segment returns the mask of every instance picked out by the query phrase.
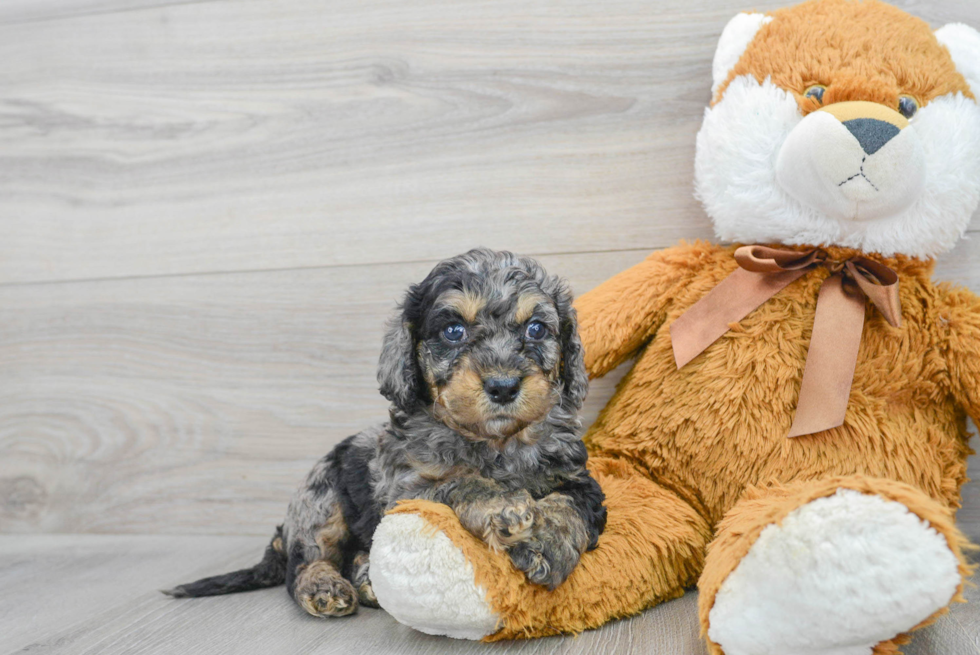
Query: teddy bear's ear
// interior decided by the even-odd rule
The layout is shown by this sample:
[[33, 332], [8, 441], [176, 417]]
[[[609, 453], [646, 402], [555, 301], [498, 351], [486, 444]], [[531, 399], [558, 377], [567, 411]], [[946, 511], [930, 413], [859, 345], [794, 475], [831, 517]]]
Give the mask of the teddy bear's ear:
[[762, 26], [771, 21], [773, 17], [758, 13], [740, 13], [730, 20], [724, 29], [721, 36], [714, 56], [712, 70], [713, 79], [712, 94], [714, 95], [727, 78], [730, 72], [738, 62], [744, 52]]
[[948, 49], [956, 65], [957, 69], [965, 78], [977, 100], [980, 101], [980, 32], [973, 28], [961, 23], [951, 23], [934, 32], [937, 40]]

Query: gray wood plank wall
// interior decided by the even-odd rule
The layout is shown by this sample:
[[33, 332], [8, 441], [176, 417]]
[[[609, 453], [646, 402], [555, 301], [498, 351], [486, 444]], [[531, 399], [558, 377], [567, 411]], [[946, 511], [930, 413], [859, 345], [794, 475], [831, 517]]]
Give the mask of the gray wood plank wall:
[[[0, 532], [265, 534], [281, 517], [287, 497], [316, 458], [346, 434], [385, 416], [373, 377], [383, 321], [406, 284], [422, 277], [434, 261], [480, 244], [535, 254], [582, 292], [679, 238], [711, 237], [710, 223], [691, 194], [695, 134], [709, 96], [712, 49], [727, 19], [739, 10], [776, 8], [785, 1], [703, 0], [615, 1], [301, 0], [8, 0], [0, 5], [0, 457]], [[980, 221], [975, 220], [968, 239], [941, 261], [938, 275], [980, 290]], [[973, 0], [904, 0], [895, 3], [936, 24], [957, 20], [980, 26], [980, 4]], [[596, 384], [588, 409], [592, 417], [610, 393], [616, 377]], [[980, 520], [980, 494], [971, 487], [967, 513]]]

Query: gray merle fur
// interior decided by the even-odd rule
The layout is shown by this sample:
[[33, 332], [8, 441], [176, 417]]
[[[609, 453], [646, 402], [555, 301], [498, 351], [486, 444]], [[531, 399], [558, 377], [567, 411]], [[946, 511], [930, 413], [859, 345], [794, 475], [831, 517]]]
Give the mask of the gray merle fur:
[[[354, 612], [359, 604], [377, 606], [368, 577], [369, 555], [374, 532], [385, 511], [402, 499], [424, 499], [451, 505], [465, 528], [496, 548], [505, 549], [530, 581], [554, 588], [568, 576], [585, 550], [595, 548], [606, 521], [602, 490], [585, 468], [587, 457], [578, 416], [588, 385], [570, 290], [561, 279], [548, 275], [535, 261], [505, 252], [478, 249], [439, 263], [421, 283], [411, 286], [385, 335], [378, 371], [381, 394], [390, 400], [389, 421], [345, 439], [317, 463], [291, 502], [285, 520], [260, 563], [252, 568], [183, 585], [167, 593], [177, 596], [205, 596], [243, 591], [285, 583], [292, 598], [315, 616], [340, 616]], [[511, 401], [492, 397], [487, 380], [517, 380], [517, 396]], [[465, 333], [457, 342], [447, 335]]]

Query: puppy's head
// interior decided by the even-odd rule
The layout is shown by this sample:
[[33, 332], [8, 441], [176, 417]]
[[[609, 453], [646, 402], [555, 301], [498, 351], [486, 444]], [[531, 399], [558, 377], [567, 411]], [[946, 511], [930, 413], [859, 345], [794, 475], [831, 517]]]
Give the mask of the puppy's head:
[[527, 434], [525, 428], [544, 419], [556, 406], [573, 415], [580, 407], [589, 388], [570, 290], [560, 278], [549, 276], [535, 261], [505, 252], [477, 249], [439, 263], [421, 283], [412, 286], [388, 328], [381, 355], [378, 375], [381, 393], [393, 403], [395, 409], [408, 414], [427, 409], [438, 419], [471, 439], [494, 441]]

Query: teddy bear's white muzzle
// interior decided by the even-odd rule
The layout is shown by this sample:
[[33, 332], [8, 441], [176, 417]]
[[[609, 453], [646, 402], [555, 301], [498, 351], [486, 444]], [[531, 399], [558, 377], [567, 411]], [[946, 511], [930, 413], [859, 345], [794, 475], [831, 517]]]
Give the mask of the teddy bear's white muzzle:
[[780, 150], [776, 167], [777, 181], [788, 194], [819, 212], [840, 221], [867, 221], [893, 216], [907, 209], [922, 193], [926, 175], [925, 154], [915, 129], [899, 114], [878, 105], [865, 116], [857, 105], [872, 105], [872, 103], [839, 103], [850, 105], [845, 111], [834, 111], [832, 107], [809, 114], [792, 131]]

